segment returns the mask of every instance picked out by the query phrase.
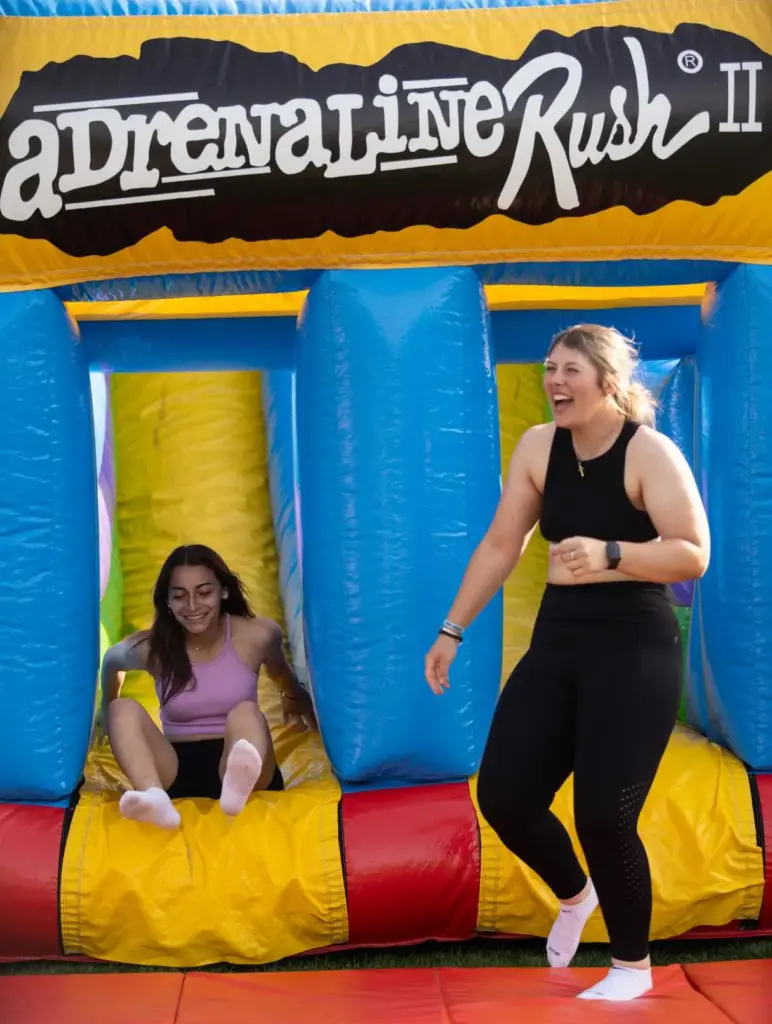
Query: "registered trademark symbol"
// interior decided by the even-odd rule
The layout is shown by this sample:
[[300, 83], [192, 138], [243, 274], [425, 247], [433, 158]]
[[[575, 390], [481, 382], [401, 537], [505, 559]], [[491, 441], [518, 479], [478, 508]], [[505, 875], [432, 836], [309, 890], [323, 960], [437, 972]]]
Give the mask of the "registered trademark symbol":
[[702, 69], [704, 61], [701, 55], [697, 52], [693, 50], [684, 50], [678, 56], [677, 60], [679, 68], [684, 72], [690, 74], [696, 74]]

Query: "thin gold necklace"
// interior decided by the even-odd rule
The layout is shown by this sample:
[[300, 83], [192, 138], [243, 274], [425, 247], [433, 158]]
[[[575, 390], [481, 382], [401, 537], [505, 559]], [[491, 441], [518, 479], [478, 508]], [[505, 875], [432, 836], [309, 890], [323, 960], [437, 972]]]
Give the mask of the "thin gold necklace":
[[[582, 478], [585, 476], [584, 463], [587, 460], [580, 459], [576, 453], [574, 447], [574, 453], [579, 473]], [[600, 455], [606, 454], [606, 451], [610, 451], [613, 444], [605, 451], [601, 451]], [[589, 461], [590, 461], [601, 456], [597, 455], [592, 457]], [[608, 437], [604, 439], [604, 445], [607, 439], [608, 441]], [[615, 444], [618, 437], [612, 442]], [[573, 447], [573, 438], [572, 440], [572, 449]], [[610, 434], [607, 436], [611, 436]]]
[[[196, 652], [201, 652], [202, 649], [205, 649], [200, 646], [193, 645], [193, 650]], [[217, 644], [218, 643], [219, 643], [222, 638], [222, 634], [221, 636], [218, 636]], [[207, 648], [207, 650], [211, 650], [213, 648]], [[215, 645], [212, 646], [216, 646], [216, 643]]]

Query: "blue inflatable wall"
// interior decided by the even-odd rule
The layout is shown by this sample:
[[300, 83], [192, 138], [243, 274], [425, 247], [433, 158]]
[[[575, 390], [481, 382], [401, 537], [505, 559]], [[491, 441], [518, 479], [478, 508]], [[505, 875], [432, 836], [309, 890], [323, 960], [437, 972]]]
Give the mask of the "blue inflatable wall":
[[303, 632], [302, 607], [302, 594], [296, 510], [295, 423], [295, 371], [274, 371], [263, 374], [262, 393], [269, 458], [269, 484], [279, 564], [279, 579], [286, 626], [294, 669], [301, 683], [306, 687], [309, 683]]
[[698, 398], [697, 384], [696, 360], [694, 354], [679, 360], [662, 388], [658, 403], [657, 427], [675, 442], [688, 461], [690, 467], [694, 472], [695, 460], [695, 411]]
[[3, 349], [3, 372], [0, 376], [0, 425], [3, 495], [0, 505], [0, 616], [4, 633], [0, 651], [0, 701], [3, 739], [0, 745], [0, 802], [26, 801], [57, 802], [68, 797], [80, 780], [92, 724], [98, 663], [99, 591], [96, 476], [89, 371], [85, 352], [59, 299], [47, 290], [0, 295], [0, 343]]
[[716, 306], [704, 329], [697, 354], [700, 394], [696, 468], [709, 514], [712, 542], [711, 567], [696, 587], [689, 687], [689, 712], [705, 735], [727, 746], [757, 770], [772, 770], [772, 575], [767, 569], [772, 553], [772, 405], [769, 394], [772, 377], [772, 335], [769, 328], [772, 305], [772, 267], [748, 266], [740, 268], [718, 288]]
[[322, 732], [334, 769], [347, 783], [381, 780], [424, 781], [466, 777], [477, 769], [498, 692], [502, 651], [502, 606], [500, 593], [475, 623], [459, 652], [450, 692], [434, 698], [423, 678], [423, 660], [449, 608], [471, 553], [488, 527], [501, 492], [497, 397], [487, 308], [479, 280], [471, 270], [406, 270], [326, 273], [312, 286], [300, 321], [297, 355], [297, 442], [306, 650]]
[[[287, 366], [265, 374], [264, 399], [270, 451], [270, 479], [292, 656], [304, 681], [310, 676], [325, 741], [335, 769], [345, 784], [460, 779], [476, 771], [497, 695], [502, 644], [500, 594], [474, 624], [461, 650], [449, 694], [433, 698], [422, 677], [423, 657], [454, 595], [469, 557], [488, 525], [500, 493], [497, 404], [490, 319], [479, 279], [471, 269], [331, 272], [316, 277], [296, 334], [292, 323], [223, 322], [193, 356], [207, 367], [225, 350], [230, 365]], [[0, 607], [6, 640], [0, 656], [0, 691], [8, 740], [0, 749], [0, 800], [62, 801], [78, 784], [90, 730], [98, 657], [98, 591], [96, 489], [89, 383], [89, 357], [98, 365], [178, 369], [187, 365], [180, 330], [150, 331], [152, 346], [131, 351], [128, 334], [93, 325], [83, 345], [53, 292], [0, 295], [0, 323], [6, 368], [2, 400], [4, 502], [0, 508], [0, 552], [7, 570], [0, 580]], [[693, 335], [695, 354], [644, 361], [641, 377], [659, 392], [659, 425], [692, 461], [709, 513], [713, 542], [712, 567], [695, 589], [687, 699], [689, 721], [758, 770], [772, 769], [772, 651], [768, 623], [772, 615], [772, 586], [763, 570], [772, 539], [772, 411], [767, 398], [772, 362], [768, 323], [772, 302], [772, 268], [740, 267], [719, 286], [714, 312]], [[547, 343], [554, 314], [544, 317], [542, 332], [531, 310], [521, 333], [513, 310], [506, 325], [506, 358], [518, 360], [518, 337], [532, 359], [538, 335]], [[648, 333], [641, 338], [644, 357], [668, 346]], [[592, 318], [613, 323], [618, 314], [609, 310]]]

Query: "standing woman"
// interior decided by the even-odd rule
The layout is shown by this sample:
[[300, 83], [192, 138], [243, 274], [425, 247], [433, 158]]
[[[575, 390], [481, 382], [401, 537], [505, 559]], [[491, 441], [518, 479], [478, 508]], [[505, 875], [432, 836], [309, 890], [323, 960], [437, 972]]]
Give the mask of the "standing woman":
[[[693, 475], [676, 445], [652, 428], [651, 396], [632, 379], [637, 358], [633, 346], [614, 329], [581, 324], [556, 336], [546, 359], [545, 387], [555, 421], [528, 429], [515, 450], [503, 494], [491, 526], [471, 558], [459, 590], [425, 664], [427, 682], [437, 695], [448, 687], [448, 671], [465, 630], [512, 573], [538, 521], [550, 547], [548, 579], [528, 650], [515, 668], [500, 696], [480, 768], [478, 792], [480, 811], [504, 844], [548, 883], [561, 907], [546, 944], [550, 966], [565, 967], [572, 962], [586, 921], [599, 902], [610, 937], [612, 967], [606, 978], [579, 997], [623, 1002], [643, 995], [652, 985], [648, 943], [652, 908], [651, 878], [647, 856], [637, 830], [640, 815], [677, 718], [682, 678], [682, 653], [678, 623], [667, 596], [666, 584], [701, 577], [708, 566], [710, 546], [708, 523]], [[566, 830], [550, 810], [554, 797], [573, 771], [576, 826], [592, 878], [584, 873]]]
[[[283, 790], [283, 780], [275, 758], [269, 726], [258, 705], [258, 676], [263, 665], [282, 687], [282, 704], [285, 721], [295, 719], [302, 724], [316, 726], [311, 700], [294, 675], [284, 655], [281, 628], [273, 621], [255, 616], [248, 603], [240, 579], [214, 550], [202, 545], [184, 545], [171, 552], [161, 570], [154, 589], [155, 618], [151, 629], [128, 637], [108, 650], [102, 665], [101, 731], [107, 730], [114, 757], [133, 787], [122, 796], [119, 807], [124, 816], [170, 829], [178, 828], [181, 818], [172, 802], [175, 798], [218, 798], [225, 814], [238, 815], [253, 790]], [[160, 704], [161, 731], [137, 701], [119, 696], [123, 672], [142, 669], [153, 675]]]

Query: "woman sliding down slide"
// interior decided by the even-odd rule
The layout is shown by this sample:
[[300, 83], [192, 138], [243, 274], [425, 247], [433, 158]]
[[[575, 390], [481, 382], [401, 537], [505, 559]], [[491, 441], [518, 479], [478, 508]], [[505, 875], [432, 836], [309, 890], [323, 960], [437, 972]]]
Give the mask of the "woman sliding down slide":
[[[229, 815], [239, 814], [253, 790], [282, 790], [283, 780], [275, 758], [268, 724], [258, 707], [258, 675], [262, 664], [283, 687], [282, 706], [285, 722], [294, 720], [303, 727], [316, 727], [311, 699], [296, 679], [284, 655], [281, 628], [271, 620], [254, 617], [240, 581], [218, 554], [201, 544], [175, 548], [162, 567], [154, 589], [155, 618], [151, 629], [128, 637], [108, 650], [102, 666], [102, 704], [99, 721], [100, 736], [106, 728], [115, 759], [134, 787], [122, 795], [119, 809], [125, 817], [171, 829], [178, 827], [181, 819], [171, 800], [189, 797], [219, 799], [223, 811]], [[124, 671], [145, 670], [154, 677], [161, 706], [162, 734], [139, 702], [119, 696]]]

